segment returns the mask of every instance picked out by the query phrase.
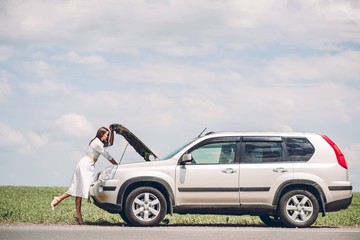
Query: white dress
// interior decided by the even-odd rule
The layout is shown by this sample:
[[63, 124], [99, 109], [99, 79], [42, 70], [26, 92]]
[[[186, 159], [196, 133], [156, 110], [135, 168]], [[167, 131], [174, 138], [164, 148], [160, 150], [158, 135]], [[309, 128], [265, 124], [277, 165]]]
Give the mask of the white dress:
[[95, 163], [100, 155], [103, 155], [109, 161], [113, 159], [106, 150], [103, 143], [99, 138], [95, 138], [90, 144], [89, 149], [84, 157], [79, 160], [77, 164], [73, 175], [71, 184], [67, 192], [70, 195], [76, 197], [88, 198], [89, 191], [93, 176], [94, 175]]

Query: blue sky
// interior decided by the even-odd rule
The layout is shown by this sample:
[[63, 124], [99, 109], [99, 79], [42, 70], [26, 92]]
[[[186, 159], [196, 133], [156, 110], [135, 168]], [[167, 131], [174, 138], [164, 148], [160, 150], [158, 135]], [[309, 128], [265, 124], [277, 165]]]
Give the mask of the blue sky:
[[[313, 132], [327, 135], [337, 143], [344, 153], [350, 169], [350, 178], [356, 191], [360, 191], [360, 17], [360, 1], [341, 1], [319, 0], [299, 1], [271, 0], [255, 1], [207, 0], [185, 1], [178, 0], [78, 1], [43, 1], [37, 0], [19, 1], [1, 0], [0, 5], [0, 150], [0, 185], [68, 186], [77, 160], [83, 156], [89, 141], [100, 126], [118, 123], [128, 127], [158, 155], [163, 156], [200, 133], [206, 127], [211, 131], [282, 131]], [[120, 159], [126, 142], [117, 135], [114, 147], [108, 149], [116, 160]], [[108, 164], [103, 157], [97, 162], [96, 171], [103, 169]]]

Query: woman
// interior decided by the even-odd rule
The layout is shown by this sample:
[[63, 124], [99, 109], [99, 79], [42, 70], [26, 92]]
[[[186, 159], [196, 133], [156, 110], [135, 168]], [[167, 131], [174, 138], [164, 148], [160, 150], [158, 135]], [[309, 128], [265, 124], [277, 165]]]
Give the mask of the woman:
[[[109, 130], [105, 127], [101, 127], [97, 132], [95, 138], [90, 141], [89, 145], [89, 149], [86, 153], [84, 157], [80, 159], [76, 166], [75, 170], [70, 187], [63, 195], [54, 198], [50, 205], [52, 210], [63, 200], [71, 196], [75, 197], [75, 204], [76, 212], [75, 219], [80, 225], [84, 224], [81, 212], [81, 208], [82, 198], [88, 198], [88, 194], [90, 186], [94, 173], [95, 163], [100, 155], [101, 154], [103, 156], [113, 164], [118, 165], [116, 161], [109, 155], [105, 148], [106, 147], [113, 145], [114, 135], [114, 131], [110, 125], [111, 135]], [[109, 133], [110, 135], [110, 142], [109, 139]]]

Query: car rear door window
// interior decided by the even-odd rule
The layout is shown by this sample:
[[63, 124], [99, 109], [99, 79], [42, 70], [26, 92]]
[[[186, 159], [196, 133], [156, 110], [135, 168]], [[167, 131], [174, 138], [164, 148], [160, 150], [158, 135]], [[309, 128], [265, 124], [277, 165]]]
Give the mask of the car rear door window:
[[242, 162], [249, 163], [263, 163], [282, 162], [284, 158], [282, 143], [283, 142], [261, 141], [251, 142], [253, 141], [249, 142], [244, 142], [244, 161]]

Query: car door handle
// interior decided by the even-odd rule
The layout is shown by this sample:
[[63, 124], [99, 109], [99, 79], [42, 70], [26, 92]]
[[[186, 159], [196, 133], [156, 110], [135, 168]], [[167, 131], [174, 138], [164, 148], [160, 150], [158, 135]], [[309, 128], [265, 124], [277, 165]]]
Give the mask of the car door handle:
[[224, 173], [231, 174], [236, 172], [237, 171], [231, 168], [225, 168], [227, 169], [223, 169], [222, 172]]
[[289, 171], [287, 169], [280, 167], [279, 168], [273, 169], [273, 172], [279, 173], [283, 173]]

